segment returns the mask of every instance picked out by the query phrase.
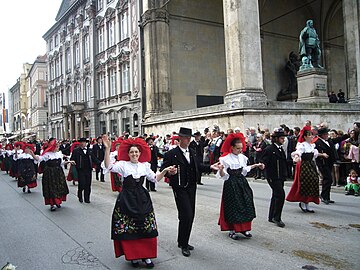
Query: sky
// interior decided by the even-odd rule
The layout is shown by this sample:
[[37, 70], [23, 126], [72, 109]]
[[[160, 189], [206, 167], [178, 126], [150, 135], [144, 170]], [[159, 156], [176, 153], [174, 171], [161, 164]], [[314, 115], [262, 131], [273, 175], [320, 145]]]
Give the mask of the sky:
[[1, 1], [2, 13], [0, 17], [0, 34], [1, 38], [0, 53], [1, 64], [0, 67], [0, 92], [7, 94], [8, 90], [15, 84], [21, 73], [23, 63], [28, 63], [32, 64], [38, 56], [46, 54], [46, 42], [42, 37], [55, 23], [55, 18], [60, 7], [62, 0], [10, 0], [8, 1]]

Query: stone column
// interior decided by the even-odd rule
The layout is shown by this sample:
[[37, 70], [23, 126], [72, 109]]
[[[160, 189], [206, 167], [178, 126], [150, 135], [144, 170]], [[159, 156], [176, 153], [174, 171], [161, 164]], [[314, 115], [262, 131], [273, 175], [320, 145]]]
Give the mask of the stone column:
[[171, 92], [169, 86], [170, 69], [169, 34], [169, 15], [166, 9], [160, 7], [163, 1], [160, 0], [147, 3], [144, 1], [144, 12], [142, 15], [142, 22], [144, 42], [145, 75], [146, 87], [146, 115], [149, 116], [152, 114], [172, 112]]
[[345, 49], [347, 82], [348, 97], [350, 102], [360, 102], [360, 5], [359, 1], [353, 0], [343, 0], [342, 3], [343, 10], [344, 30]]
[[223, 0], [224, 18], [225, 45], [226, 57], [227, 87], [227, 93], [225, 97], [225, 103], [230, 104], [231, 108], [254, 107], [262, 107], [266, 106], [266, 96], [263, 89], [263, 82], [260, 33], [259, 14], [258, 1], [250, 0]]
[[75, 139], [73, 138], [77, 139], [75, 138], [74, 125], [74, 117], [72, 113], [70, 113], [69, 116], [69, 126], [70, 138], [68, 139]]
[[64, 139], [69, 139], [69, 119], [68, 114], [64, 114]]

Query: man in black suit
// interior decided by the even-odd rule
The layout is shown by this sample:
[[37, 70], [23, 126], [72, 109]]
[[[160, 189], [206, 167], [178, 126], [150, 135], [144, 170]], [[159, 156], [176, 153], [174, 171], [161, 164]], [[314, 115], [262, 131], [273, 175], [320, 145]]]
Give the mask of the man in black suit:
[[192, 133], [191, 129], [181, 127], [179, 133], [179, 146], [165, 153], [161, 171], [169, 166], [173, 165], [177, 167], [177, 174], [168, 174], [167, 177], [169, 177], [171, 187], [172, 187], [178, 212], [179, 225], [178, 228], [178, 245], [182, 250], [182, 254], [187, 257], [191, 255], [190, 251], [195, 248], [189, 244], [189, 240], [195, 213], [195, 200], [198, 175], [202, 172], [210, 172], [211, 169], [218, 170], [218, 163], [211, 166], [207, 166], [199, 162], [195, 152], [189, 146]]
[[[158, 164], [158, 157], [163, 157], [162, 153], [161, 155], [158, 148], [154, 143], [154, 138], [152, 137], [148, 137], [146, 138], [146, 142], [149, 146], [151, 151], [151, 158], [150, 162], [151, 170], [156, 173], [157, 172]], [[148, 180], [146, 180], [146, 187], [148, 191], [151, 191], [156, 192], [155, 185], [155, 183]]]
[[272, 190], [272, 195], [268, 217], [268, 221], [274, 223], [280, 227], [284, 227], [285, 225], [281, 219], [282, 211], [285, 199], [284, 182], [287, 176], [287, 162], [285, 154], [284, 149], [282, 149], [282, 145], [285, 139], [285, 134], [282, 128], [279, 128], [274, 130], [272, 134], [272, 144], [268, 146], [264, 149], [262, 158], [261, 162], [265, 164], [266, 175], [268, 183]]
[[101, 164], [104, 159], [105, 152], [105, 148], [103, 144], [102, 143], [102, 138], [101, 136], [96, 139], [97, 143], [93, 146], [92, 151], [92, 156], [93, 160], [96, 165], [96, 180], [99, 180], [99, 172], [100, 174], [100, 180], [101, 182], [105, 182], [104, 180], [104, 176], [103, 171], [101, 167]]
[[[198, 131], [193, 134], [194, 138], [195, 139], [191, 141], [189, 147], [194, 150], [195, 153], [199, 163], [203, 163], [204, 145], [204, 144], [201, 140], [201, 133]], [[201, 174], [202, 173], [198, 174], [198, 177], [196, 181], [198, 185], [203, 185], [203, 183], [201, 181]]]
[[91, 184], [92, 172], [92, 164], [91, 153], [90, 149], [86, 147], [87, 142], [86, 138], [80, 138], [79, 143], [80, 141], [80, 146], [74, 149], [71, 156], [71, 160], [75, 161], [75, 167], [77, 171], [78, 177], [78, 198], [80, 203], [84, 202], [83, 201], [83, 192], [84, 194], [84, 199], [85, 203], [90, 203]]
[[333, 139], [329, 139], [329, 128], [323, 127], [318, 130], [318, 137], [315, 143], [317, 149], [319, 153], [325, 153], [328, 155], [322, 156], [318, 156], [316, 160], [317, 166], [323, 177], [322, 185], [322, 189], [320, 197], [321, 197], [321, 201], [327, 205], [330, 203], [334, 203], [334, 201], [330, 199], [331, 186], [333, 182], [332, 175], [332, 169], [335, 161], [339, 159], [337, 152], [335, 148], [335, 144], [340, 142], [348, 138], [350, 136], [347, 134]]

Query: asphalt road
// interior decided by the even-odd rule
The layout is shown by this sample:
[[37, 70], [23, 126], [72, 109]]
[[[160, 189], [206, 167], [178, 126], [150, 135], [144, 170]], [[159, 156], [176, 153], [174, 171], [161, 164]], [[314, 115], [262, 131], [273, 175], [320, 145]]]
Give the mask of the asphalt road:
[[[158, 258], [153, 260], [157, 269], [192, 269], [196, 270], [229, 269], [360, 269], [359, 243], [360, 237], [360, 197], [346, 196], [339, 187], [331, 194], [335, 204], [314, 206], [315, 214], [303, 213], [296, 203], [285, 203], [283, 217], [286, 227], [280, 228], [266, 221], [271, 190], [264, 180], [249, 181], [254, 193], [257, 216], [253, 223], [252, 239], [231, 240], [225, 232], [221, 232], [217, 224], [222, 186], [223, 182], [212, 177], [203, 177], [204, 186], [198, 186], [197, 197], [196, 216], [190, 241], [195, 248], [189, 258], [183, 257], [176, 243], [178, 222], [176, 209], [171, 189], [163, 182], [158, 183], [157, 192], [151, 193], [159, 228], [158, 247]], [[44, 204], [41, 189], [41, 180], [31, 194], [23, 193], [15, 181], [0, 171], [0, 268], [8, 262], [17, 266], [17, 270], [78, 270], [133, 269], [123, 257], [115, 259], [110, 234], [111, 214], [117, 195], [111, 191], [108, 175], [104, 184], [93, 179], [91, 204], [80, 204], [76, 197], [77, 187], [69, 183], [70, 193], [62, 208], [52, 212]], [[288, 192], [291, 183], [287, 183], [286, 192]]]

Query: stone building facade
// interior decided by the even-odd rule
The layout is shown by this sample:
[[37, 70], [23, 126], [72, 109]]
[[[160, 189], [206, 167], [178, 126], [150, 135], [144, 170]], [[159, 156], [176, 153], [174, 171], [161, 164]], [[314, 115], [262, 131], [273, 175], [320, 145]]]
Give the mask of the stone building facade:
[[28, 74], [27, 81], [29, 86], [28, 103], [28, 110], [27, 117], [29, 120], [29, 124], [30, 134], [35, 134], [38, 139], [47, 139], [49, 132], [47, 120], [48, 118], [48, 101], [46, 96], [47, 88], [47, 65], [46, 56], [39, 56], [34, 62]]
[[50, 135], [59, 138], [95, 137], [103, 133], [118, 135], [123, 132], [128, 132], [135, 134], [139, 132], [139, 122], [141, 118], [141, 106], [139, 94], [141, 84], [140, 71], [138, 22], [138, 1], [116, 0], [100, 0], [96, 1], [84, 0], [63, 0], [56, 18], [56, 22], [43, 37], [47, 41], [48, 73], [49, 117]]
[[14, 134], [14, 136], [23, 137], [30, 132], [30, 124], [28, 114], [28, 100], [27, 96], [29, 91], [29, 86], [27, 82], [27, 77], [32, 66], [31, 64], [25, 63], [23, 65], [23, 71], [17, 81], [9, 90], [9, 116], [10, 132]]
[[[351, 0], [308, 1], [262, 0], [217, 0], [211, 1], [201, 0], [195, 1], [185, 0], [143, 1], [142, 24], [144, 36], [145, 81], [146, 87], [143, 126], [145, 132], [152, 132], [162, 134], [178, 130], [179, 126], [185, 126], [200, 130], [217, 123], [223, 129], [240, 126], [243, 130], [258, 123], [271, 129], [282, 123], [300, 127], [306, 119], [312, 119], [314, 123], [327, 122], [332, 127], [346, 130], [352, 123], [360, 119], [360, 71], [359, 30], [360, 2]], [[327, 91], [343, 89], [349, 104], [306, 103], [291, 101], [277, 102], [277, 95], [288, 83], [284, 68], [290, 52], [298, 53], [300, 33], [308, 19], [312, 19], [320, 38], [322, 54], [321, 62], [327, 71]]]

